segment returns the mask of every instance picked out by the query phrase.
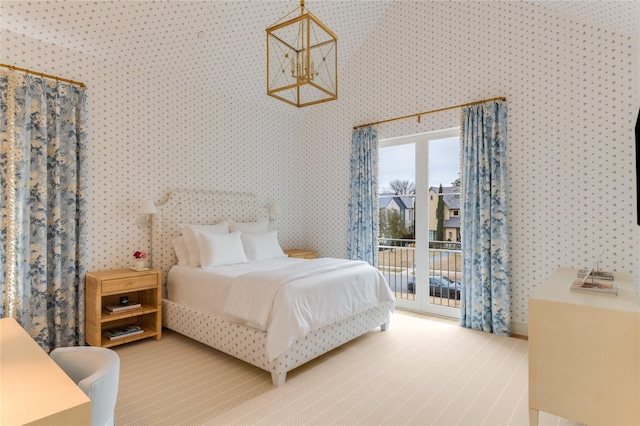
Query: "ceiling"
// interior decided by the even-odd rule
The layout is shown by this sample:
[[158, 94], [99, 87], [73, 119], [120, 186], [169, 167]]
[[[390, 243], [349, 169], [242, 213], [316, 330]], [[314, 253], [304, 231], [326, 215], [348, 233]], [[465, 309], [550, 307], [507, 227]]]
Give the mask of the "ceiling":
[[[224, 96], [253, 99], [256, 93], [265, 91], [265, 28], [298, 7], [298, 1], [237, 0], [224, 2], [215, 0], [201, 1], [57, 1], [43, 2], [4, 0], [0, 3], [3, 29], [74, 51], [80, 52], [95, 63], [111, 64], [117, 55], [124, 60], [134, 58], [139, 67], [122, 71], [147, 75], [161, 74], [169, 84], [179, 80], [199, 91], [223, 88]], [[369, 33], [394, 4], [394, 0], [307, 0], [305, 6], [338, 35], [339, 68], [344, 68]], [[635, 1], [548, 1], [530, 0], [529, 3], [618, 31], [638, 34], [638, 9]], [[81, 80], [82, 75], [68, 77]]]
[[563, 1], [538, 0], [528, 0], [527, 2], [533, 4], [552, 10], [579, 18], [617, 30], [626, 32], [638, 35], [638, 6], [637, 1]]

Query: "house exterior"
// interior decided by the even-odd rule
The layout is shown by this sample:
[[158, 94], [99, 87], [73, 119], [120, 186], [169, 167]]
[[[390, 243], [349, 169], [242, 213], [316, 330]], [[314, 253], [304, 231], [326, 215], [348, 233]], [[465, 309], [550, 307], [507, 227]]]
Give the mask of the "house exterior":
[[[461, 223], [460, 218], [461, 213], [460, 198], [460, 188], [456, 186], [443, 187], [444, 215], [444, 231], [445, 241], [457, 242], [461, 241], [460, 227]], [[401, 215], [404, 221], [406, 229], [410, 233], [414, 233], [415, 201], [415, 196], [411, 195], [400, 195], [388, 193], [379, 194], [379, 208], [398, 211]], [[436, 241], [437, 221], [437, 207], [439, 195], [439, 187], [429, 187], [429, 237], [430, 241]]]
[[[457, 242], [461, 241], [460, 228], [460, 217], [461, 213], [460, 198], [460, 188], [455, 185], [450, 187], [443, 187], [442, 197], [444, 202], [444, 235], [445, 241]], [[429, 235], [431, 241], [435, 241], [438, 222], [437, 219], [437, 208], [439, 196], [439, 187], [429, 187]]]
[[403, 219], [407, 231], [412, 234], [414, 233], [414, 221], [415, 207], [414, 209], [415, 196], [409, 195], [385, 194], [380, 194], [378, 199], [379, 201], [379, 208], [398, 211]]

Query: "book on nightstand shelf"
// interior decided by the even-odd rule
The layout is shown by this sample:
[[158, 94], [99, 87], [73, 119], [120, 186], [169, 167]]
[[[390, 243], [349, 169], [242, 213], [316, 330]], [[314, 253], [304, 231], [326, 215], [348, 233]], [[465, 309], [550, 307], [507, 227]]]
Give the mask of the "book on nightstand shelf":
[[108, 305], [104, 307], [104, 310], [111, 314], [120, 313], [131, 310], [137, 309], [142, 307], [141, 303], [133, 303], [129, 305]]
[[103, 335], [110, 340], [121, 338], [133, 335], [143, 333], [144, 331], [140, 326], [134, 325], [126, 325], [128, 326], [118, 327], [106, 330], [103, 331]]

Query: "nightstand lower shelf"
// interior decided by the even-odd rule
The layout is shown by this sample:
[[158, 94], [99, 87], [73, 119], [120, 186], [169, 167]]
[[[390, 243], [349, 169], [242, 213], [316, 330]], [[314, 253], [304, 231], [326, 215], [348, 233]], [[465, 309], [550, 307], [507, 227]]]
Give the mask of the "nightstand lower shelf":
[[149, 327], [143, 327], [144, 331], [143, 333], [135, 334], [130, 336], [126, 336], [111, 340], [104, 336], [102, 336], [101, 341], [101, 347], [108, 347], [115, 346], [120, 344], [127, 343], [151, 337], [157, 336], [158, 334], [156, 329]]

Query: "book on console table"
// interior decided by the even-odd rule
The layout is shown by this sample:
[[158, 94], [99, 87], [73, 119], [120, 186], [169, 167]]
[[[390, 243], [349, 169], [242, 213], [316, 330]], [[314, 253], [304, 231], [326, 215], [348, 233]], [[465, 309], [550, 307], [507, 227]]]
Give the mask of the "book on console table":
[[[611, 272], [605, 271], [595, 270], [588, 276], [597, 279], [611, 281], [614, 279], [613, 273]], [[577, 274], [577, 278], [584, 278], [587, 276], [588, 270], [586, 269], [580, 269]]]
[[574, 281], [570, 288], [571, 291], [590, 293], [597, 294], [603, 294], [615, 296], [617, 295], [617, 286], [615, 283], [609, 282], [606, 283], [594, 281], [591, 279], [586, 280], [582, 279], [577, 279], [579, 280]]
[[121, 338], [133, 335], [143, 333], [144, 331], [140, 326], [134, 325], [127, 325], [129, 326], [118, 327], [106, 330], [103, 331], [104, 336], [110, 340]]

